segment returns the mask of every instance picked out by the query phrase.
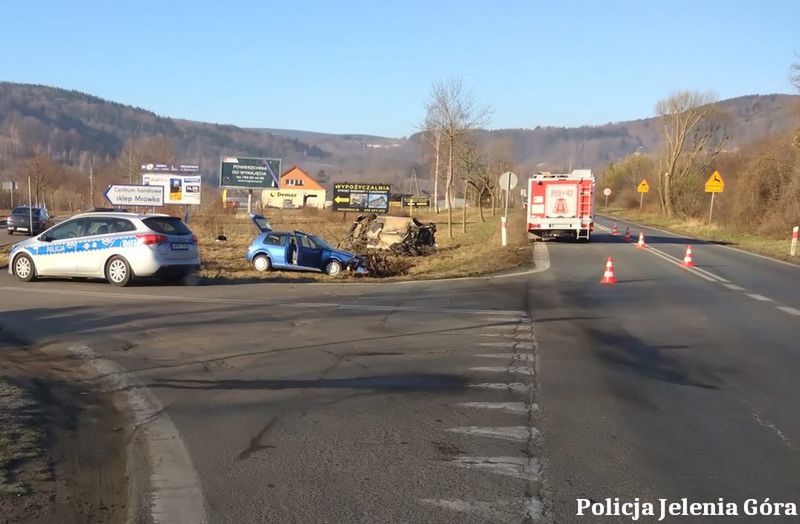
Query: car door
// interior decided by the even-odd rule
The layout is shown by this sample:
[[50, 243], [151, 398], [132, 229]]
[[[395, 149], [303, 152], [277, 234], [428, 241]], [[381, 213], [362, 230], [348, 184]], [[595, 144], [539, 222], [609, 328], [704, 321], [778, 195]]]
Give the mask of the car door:
[[307, 235], [300, 233], [296, 233], [298, 248], [298, 266], [319, 270], [321, 265], [321, 261], [322, 249]]
[[102, 276], [107, 252], [115, 232], [115, 219], [108, 217], [97, 216], [84, 218], [83, 235], [78, 239], [77, 254], [75, 258], [75, 273], [82, 276]]
[[85, 219], [77, 218], [60, 224], [39, 237], [40, 242], [33, 249], [34, 262], [39, 275], [48, 276], [71, 276], [75, 274], [77, 264], [79, 239], [83, 234]]

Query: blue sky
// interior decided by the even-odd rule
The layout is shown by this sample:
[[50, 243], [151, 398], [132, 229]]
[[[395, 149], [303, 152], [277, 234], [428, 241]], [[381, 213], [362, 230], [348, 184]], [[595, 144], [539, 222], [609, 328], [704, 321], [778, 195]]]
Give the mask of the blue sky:
[[74, 89], [169, 116], [244, 126], [400, 136], [413, 134], [424, 117], [424, 105], [433, 81], [459, 76], [481, 102], [494, 107], [490, 128], [596, 124], [651, 116], [656, 102], [676, 89], [713, 90], [722, 98], [758, 93], [794, 92], [789, 82], [789, 67], [800, 52], [800, 0], [540, 1], [318, 1], [299, 2], [189, 1], [0, 1], [0, 80], [35, 83]]

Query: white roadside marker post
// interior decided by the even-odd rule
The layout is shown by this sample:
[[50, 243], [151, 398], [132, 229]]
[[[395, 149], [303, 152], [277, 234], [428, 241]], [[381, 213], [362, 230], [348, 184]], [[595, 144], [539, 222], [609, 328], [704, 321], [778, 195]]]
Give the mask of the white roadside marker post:
[[790, 251], [790, 256], [796, 256], [797, 251], [798, 237], [800, 234], [800, 226], [794, 226], [792, 232], [792, 237]]

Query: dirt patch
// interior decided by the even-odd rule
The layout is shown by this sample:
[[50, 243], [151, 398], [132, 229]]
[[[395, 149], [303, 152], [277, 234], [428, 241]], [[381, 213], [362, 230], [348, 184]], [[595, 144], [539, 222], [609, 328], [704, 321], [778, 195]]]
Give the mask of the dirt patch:
[[[446, 223], [446, 214], [425, 213], [417, 216], [423, 222], [436, 224], [438, 249], [429, 256], [419, 257], [381, 257], [378, 265], [382, 270], [376, 276], [364, 277], [345, 272], [336, 277], [318, 273], [283, 271], [258, 272], [244, 258], [250, 242], [258, 233], [247, 217], [217, 217], [211, 222], [200, 219], [190, 225], [200, 240], [202, 267], [200, 275], [209, 280], [261, 281], [272, 282], [355, 281], [387, 280], [388, 275], [396, 275], [391, 280], [414, 280], [485, 275], [523, 267], [532, 267], [533, 243], [528, 240], [525, 221], [525, 212], [510, 209], [508, 227], [508, 246], [500, 247], [500, 216], [486, 216], [486, 222], [481, 222], [477, 212], [473, 210], [468, 213], [467, 233], [461, 232], [461, 222], [455, 223], [453, 239], [448, 237]], [[308, 215], [303, 212], [290, 213], [283, 210], [276, 210], [275, 216], [268, 213], [273, 228], [277, 231], [290, 231], [296, 229], [319, 235], [334, 246], [345, 241], [352, 223], [353, 214], [346, 222], [341, 215], [326, 211], [321, 211]], [[219, 234], [225, 234], [226, 242], [216, 240]]]
[[2, 522], [124, 522], [126, 514], [127, 492], [124, 419], [113, 403], [113, 395], [92, 390], [82, 379], [81, 363], [65, 356], [61, 358], [37, 349], [27, 348], [7, 332], [0, 329], [0, 483], [0, 513]]

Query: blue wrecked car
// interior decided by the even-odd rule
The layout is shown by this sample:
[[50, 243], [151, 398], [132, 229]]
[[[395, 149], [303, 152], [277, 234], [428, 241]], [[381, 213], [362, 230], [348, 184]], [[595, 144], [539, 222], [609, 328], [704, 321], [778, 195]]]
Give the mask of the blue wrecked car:
[[285, 232], [273, 231], [267, 218], [261, 215], [252, 214], [251, 219], [261, 233], [250, 244], [245, 258], [259, 271], [263, 272], [272, 269], [283, 269], [322, 272], [332, 276], [338, 275], [344, 270], [366, 273], [363, 258], [352, 253], [334, 248], [317, 236], [299, 231]]

